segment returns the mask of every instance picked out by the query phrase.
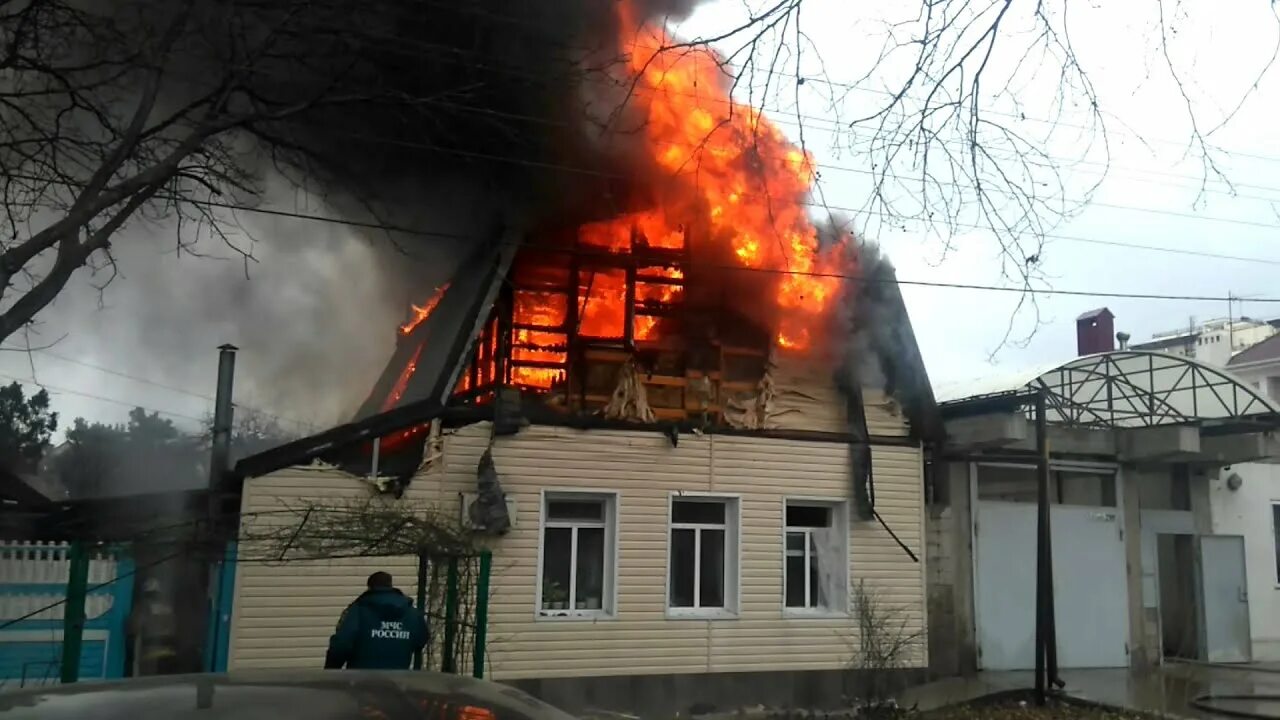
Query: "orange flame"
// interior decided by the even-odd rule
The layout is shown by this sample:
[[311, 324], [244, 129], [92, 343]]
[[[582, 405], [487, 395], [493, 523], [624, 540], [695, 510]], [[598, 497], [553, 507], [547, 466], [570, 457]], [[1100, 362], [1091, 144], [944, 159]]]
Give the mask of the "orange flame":
[[[650, 25], [635, 33], [630, 0], [618, 0], [622, 45], [627, 59], [621, 71], [640, 130], [628, 135], [664, 178], [649, 188], [654, 206], [579, 227], [577, 242], [599, 255], [630, 256], [634, 263], [634, 297], [628, 298], [628, 271], [605, 262], [584, 264], [577, 273], [577, 288], [565, 291], [516, 290], [512, 317], [511, 382], [529, 387], [549, 388], [562, 380], [571, 336], [616, 340], [626, 337], [627, 300], [634, 300], [631, 336], [639, 342], [658, 339], [662, 317], [684, 294], [678, 257], [754, 270], [749, 277], [758, 284], [760, 294], [741, 298], [742, 306], [763, 302], [772, 310], [774, 342], [779, 349], [802, 352], [813, 345], [840, 289], [841, 250], [820, 248], [818, 231], [808, 216], [807, 203], [814, 180], [812, 157], [789, 141], [760, 111], [734, 101], [721, 58], [705, 46], [662, 51], [674, 44], [661, 25]], [[568, 287], [568, 272], [549, 256], [528, 279], [528, 287]], [[444, 287], [401, 330], [407, 334], [432, 312]]]
[[[661, 27], [650, 26], [633, 36], [623, 38], [623, 45], [629, 52], [628, 68], [642, 92], [632, 94], [638, 110], [645, 115], [644, 136], [647, 152], [657, 165], [683, 182], [682, 199], [643, 216], [647, 237], [669, 237], [694, 213], [710, 226], [709, 238], [727, 238], [734, 261], [745, 268], [774, 271], [779, 274], [773, 293], [779, 320], [776, 342], [781, 347], [800, 350], [810, 346], [809, 326], [823, 319], [839, 289], [837, 253], [820, 251], [817, 230], [808, 217], [806, 202], [814, 180], [812, 158], [794, 145], [756, 109], [733, 102], [719, 56], [707, 48], [660, 51], [674, 43]], [[632, 10], [625, 1], [619, 5], [623, 29], [637, 26], [628, 20]], [[614, 223], [633, 223], [634, 217], [622, 217]]]
[[411, 378], [416, 370], [416, 365], [423, 350], [423, 344], [419, 344], [408, 362], [402, 370], [381, 408], [384, 412], [395, 407], [403, 395]]
[[400, 326], [400, 334], [407, 335], [413, 332], [422, 322], [426, 320], [438, 305], [449, 286], [447, 282], [438, 288], [423, 306], [411, 305], [413, 316], [410, 320]]

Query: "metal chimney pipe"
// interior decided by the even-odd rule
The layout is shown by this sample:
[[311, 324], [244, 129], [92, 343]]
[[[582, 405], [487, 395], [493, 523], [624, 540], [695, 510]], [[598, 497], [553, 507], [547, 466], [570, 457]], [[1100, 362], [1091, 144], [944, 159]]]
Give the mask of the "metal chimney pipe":
[[238, 348], [230, 344], [225, 344], [220, 347], [212, 438], [212, 446], [210, 462], [209, 489], [211, 493], [217, 493], [222, 487], [228, 469], [230, 456], [230, 438], [233, 420], [233, 406], [232, 402], [235, 362], [235, 354]]

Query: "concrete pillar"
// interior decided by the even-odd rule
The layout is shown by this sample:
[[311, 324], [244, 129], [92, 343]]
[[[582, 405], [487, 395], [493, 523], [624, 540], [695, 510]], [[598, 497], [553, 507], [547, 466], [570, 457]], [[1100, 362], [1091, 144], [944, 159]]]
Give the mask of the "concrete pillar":
[[944, 464], [938, 471], [937, 483], [945, 486], [944, 492], [937, 493], [938, 501], [929, 506], [926, 519], [927, 551], [927, 574], [929, 669], [932, 677], [945, 677], [976, 672], [976, 652], [974, 625], [971, 531], [972, 521], [968, 471], [969, 463], [957, 462]]

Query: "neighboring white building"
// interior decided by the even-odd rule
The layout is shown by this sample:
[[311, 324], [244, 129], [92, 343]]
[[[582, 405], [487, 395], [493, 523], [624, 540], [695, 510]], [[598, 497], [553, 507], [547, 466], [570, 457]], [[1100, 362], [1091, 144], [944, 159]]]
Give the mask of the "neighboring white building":
[[[1280, 661], [1280, 465], [1256, 462], [1224, 467], [1210, 483], [1209, 506], [1213, 534], [1243, 536], [1247, 580], [1252, 661]], [[1237, 320], [1217, 319], [1175, 331], [1155, 334], [1151, 341], [1133, 345], [1135, 349], [1159, 351], [1193, 358], [1205, 363], [1228, 368], [1232, 374], [1273, 401], [1280, 401], [1280, 335], [1271, 323], [1242, 318]]]
[[[1268, 463], [1248, 463], [1225, 468], [1210, 488], [1213, 533], [1244, 536], [1250, 612], [1250, 631], [1254, 661], [1280, 661], [1280, 465]], [[1280, 401], [1280, 336], [1273, 336], [1236, 354], [1227, 365], [1231, 372], [1275, 401]]]
[[1134, 350], [1157, 351], [1196, 359], [1212, 365], [1225, 366], [1235, 354], [1277, 334], [1277, 329], [1271, 323], [1247, 318], [1234, 319], [1220, 318], [1200, 323], [1189, 322], [1187, 326], [1154, 334], [1151, 341], [1131, 345]]

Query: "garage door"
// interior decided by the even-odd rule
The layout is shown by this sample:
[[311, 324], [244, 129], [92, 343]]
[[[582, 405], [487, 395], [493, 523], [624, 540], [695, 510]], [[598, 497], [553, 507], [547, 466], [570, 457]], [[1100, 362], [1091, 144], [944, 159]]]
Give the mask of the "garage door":
[[[1127, 667], [1127, 589], [1121, 515], [1116, 502], [1114, 474], [1055, 470], [1051, 482], [1054, 590], [1059, 665], [1063, 668]], [[979, 497], [975, 527], [975, 585], [980, 667], [992, 670], [1034, 669], [1036, 512], [1035, 499], [1035, 471], [1033, 467], [977, 466]]]

